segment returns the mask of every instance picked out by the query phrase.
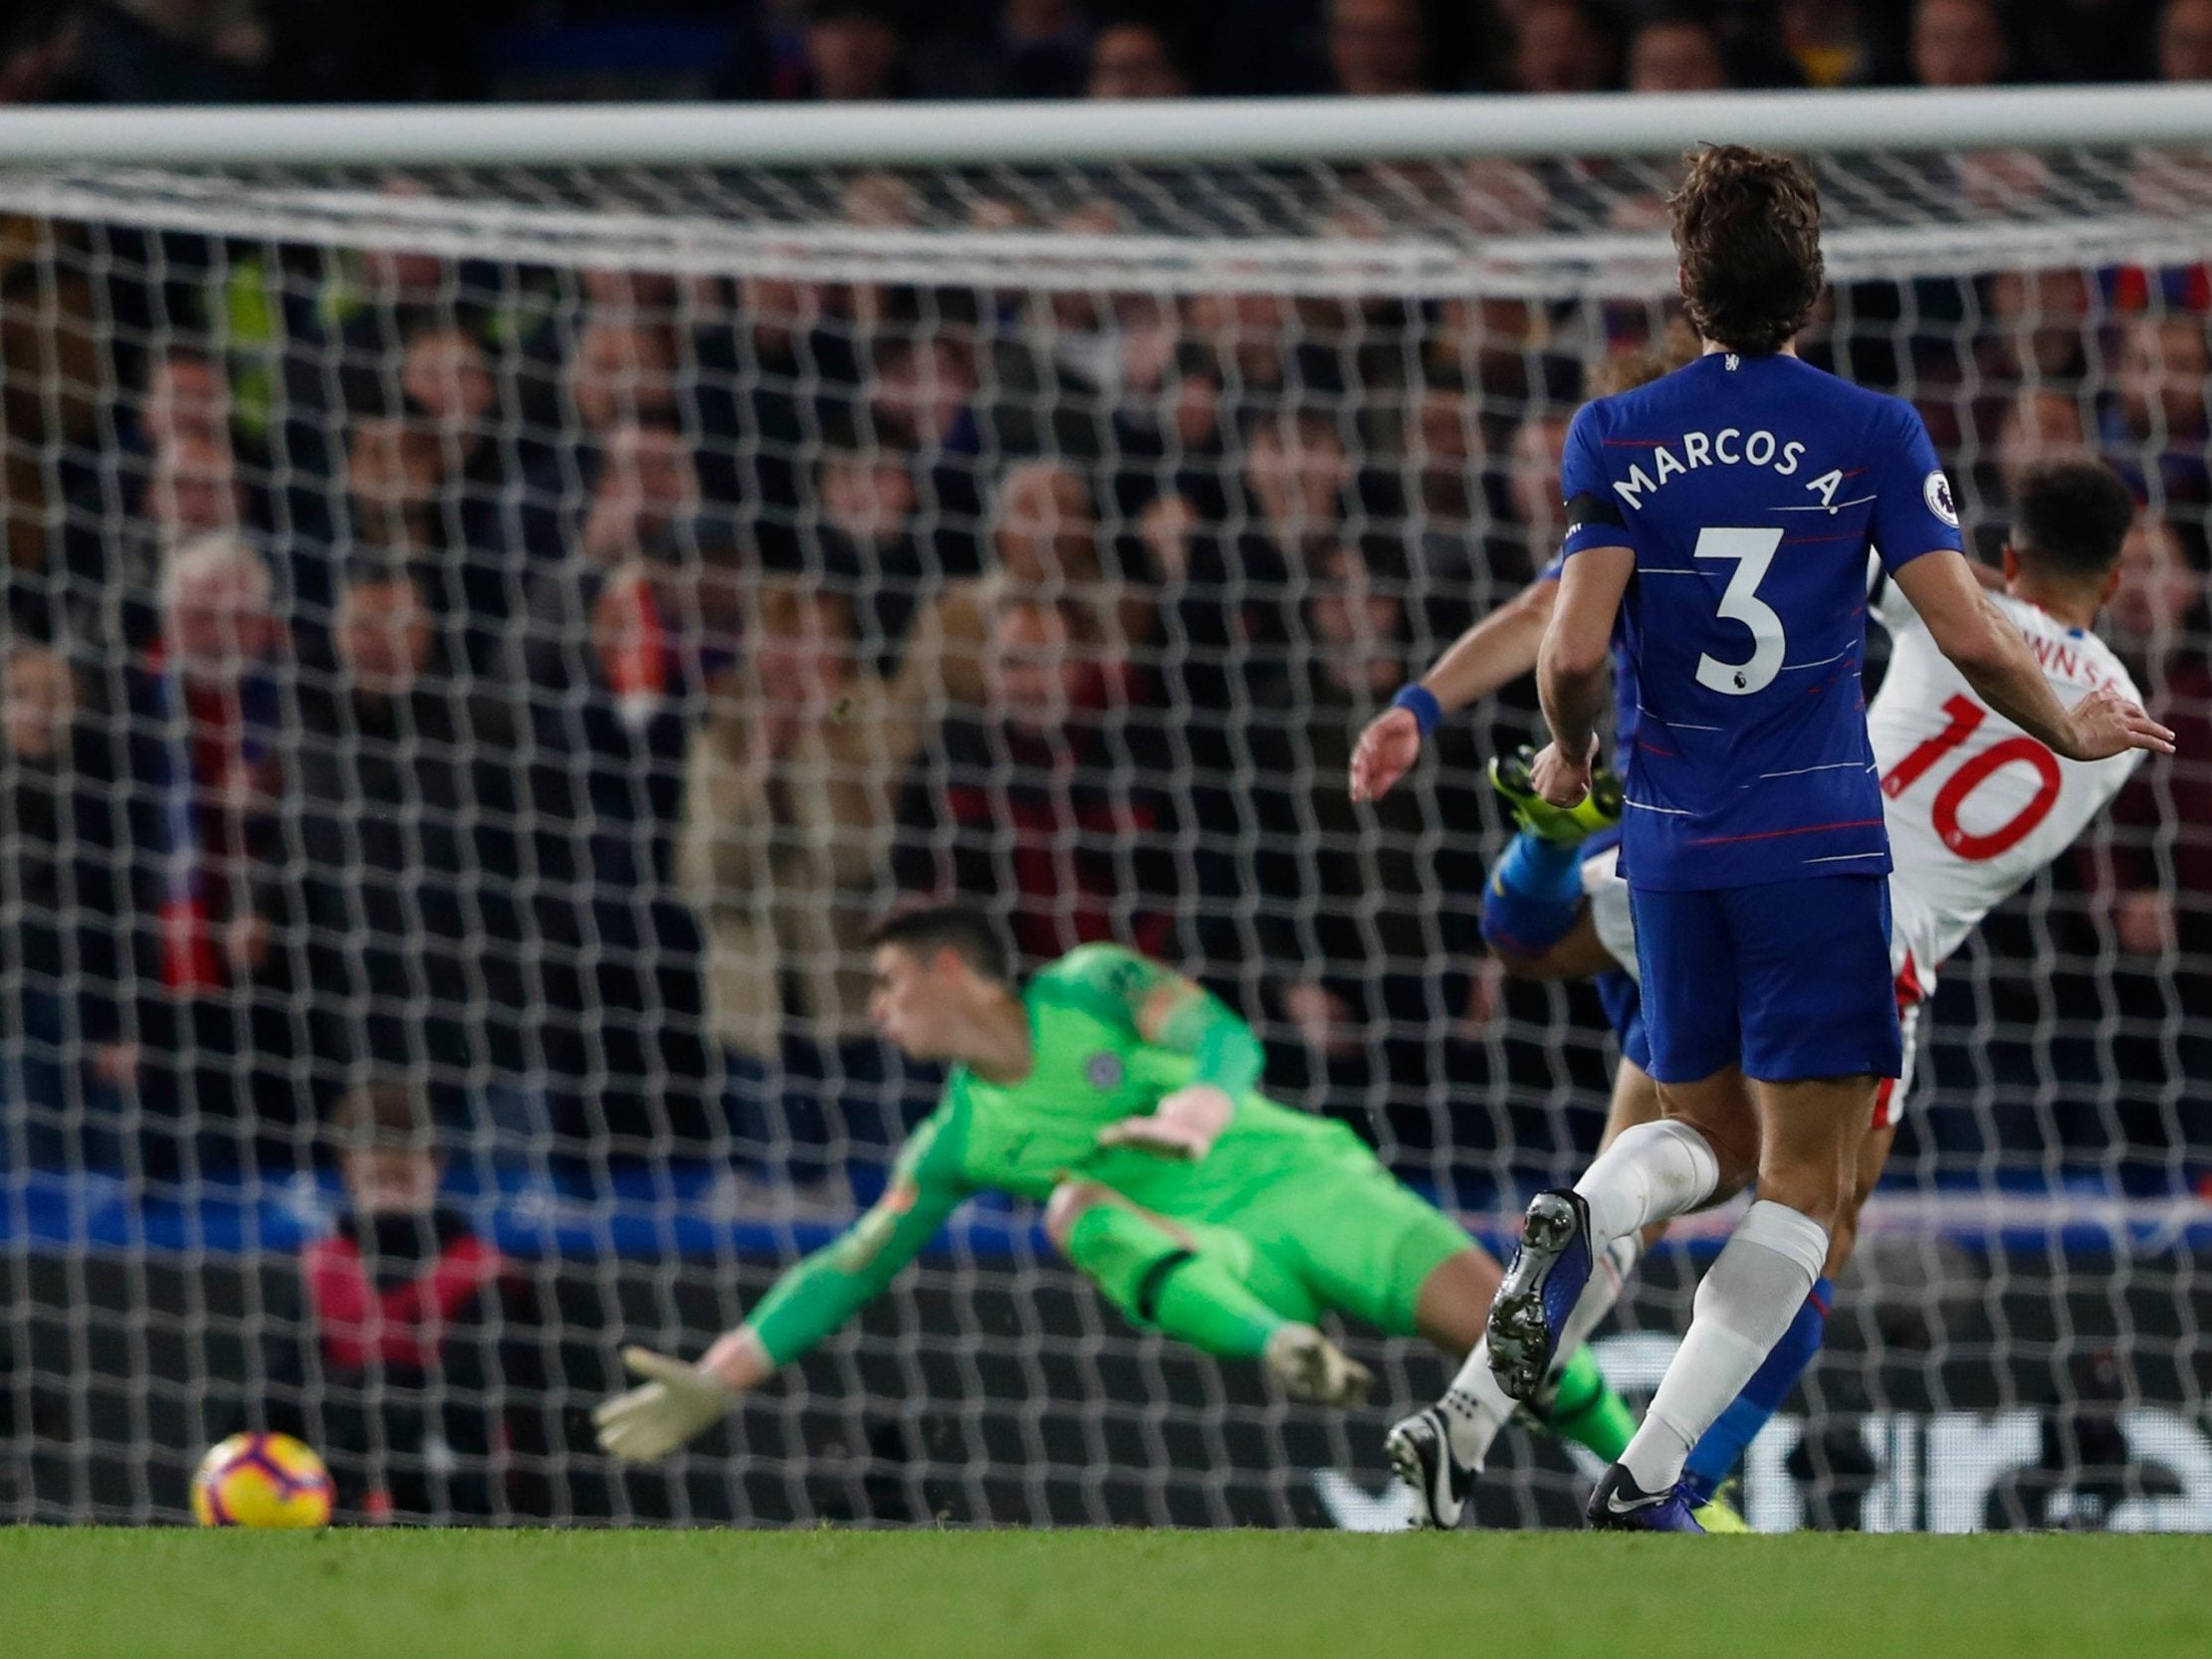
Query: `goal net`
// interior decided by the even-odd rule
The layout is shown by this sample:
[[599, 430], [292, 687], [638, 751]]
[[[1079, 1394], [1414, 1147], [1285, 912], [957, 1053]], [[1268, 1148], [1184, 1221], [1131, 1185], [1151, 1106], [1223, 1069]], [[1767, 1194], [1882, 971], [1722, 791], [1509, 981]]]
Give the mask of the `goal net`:
[[[1504, 982], [1481, 957], [1478, 894], [1507, 830], [1479, 768], [1532, 734], [1526, 686], [1451, 724], [1409, 785], [1373, 809], [1345, 799], [1351, 736], [1406, 676], [1542, 568], [1561, 532], [1558, 451], [1578, 401], [1673, 349], [1663, 155], [1323, 161], [1034, 160], [925, 165], [23, 166], [0, 172], [0, 447], [9, 577], [0, 797], [0, 1519], [180, 1520], [197, 1452], [235, 1427], [291, 1427], [324, 1450], [360, 1515], [566, 1521], [1399, 1525], [1380, 1432], [1444, 1378], [1426, 1348], [1354, 1336], [1381, 1381], [1373, 1409], [1331, 1420], [1125, 1324], [1053, 1258], [1029, 1206], [980, 1197], [861, 1318], [667, 1467], [621, 1473], [591, 1448], [587, 1407], [617, 1385], [622, 1342], [692, 1353], [870, 1201], [937, 1083], [871, 1037], [866, 930], [900, 902], [964, 894], [999, 917], [1028, 964], [1109, 937], [1185, 965], [1255, 1024], [1276, 1099], [1342, 1119], [1501, 1249], [1525, 1194], [1574, 1175], [1597, 1137], [1615, 1049], [1588, 990]], [[1993, 919], [1944, 973], [1917, 1091], [1815, 1370], [1751, 1455], [1745, 1501], [1763, 1527], [2212, 1526], [2201, 1258], [2211, 1048], [2203, 755], [2150, 769], [2117, 814]], [[2106, 453], [2146, 503], [2110, 630], [2144, 686], [2202, 730], [2212, 153], [2122, 146], [1819, 152], [1831, 285], [1803, 354], [1919, 406], [1979, 548], [1995, 553], [2019, 468], [2059, 449]], [[1632, 1394], [1657, 1380], [1715, 1226], [1658, 1251], [1599, 1350]], [[1515, 1432], [1476, 1496], [1485, 1525], [1570, 1522], [1587, 1470]], [[438, 1211], [415, 1192], [433, 1122]]]

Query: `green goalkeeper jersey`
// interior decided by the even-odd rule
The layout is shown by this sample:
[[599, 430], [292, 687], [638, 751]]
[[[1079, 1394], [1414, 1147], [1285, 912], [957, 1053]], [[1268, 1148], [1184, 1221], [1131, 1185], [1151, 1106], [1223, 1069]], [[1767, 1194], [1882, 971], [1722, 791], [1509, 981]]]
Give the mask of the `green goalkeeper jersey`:
[[[883, 1198], [845, 1234], [792, 1269], [764, 1300], [749, 1322], [774, 1361], [783, 1364], [828, 1335], [895, 1277], [967, 1196], [991, 1188], [1040, 1202], [1062, 1181], [1075, 1176], [1100, 1182], [1153, 1212], [1195, 1222], [1227, 1221], [1285, 1172], [1348, 1159], [1372, 1162], [1360, 1141], [1339, 1124], [1278, 1106], [1254, 1091], [1263, 1061], [1256, 1037], [1226, 1007], [1160, 964], [1119, 946], [1092, 943], [1040, 970], [1022, 991], [1031, 1037], [1032, 1070], [1018, 1083], [994, 1083], [956, 1067], [940, 1104], [903, 1149]], [[1235, 1101], [1234, 1113], [1206, 1157], [1189, 1163], [1126, 1147], [1100, 1148], [1098, 1132], [1127, 1117], [1150, 1114], [1169, 1093], [1201, 1081], [1224, 1088]]]

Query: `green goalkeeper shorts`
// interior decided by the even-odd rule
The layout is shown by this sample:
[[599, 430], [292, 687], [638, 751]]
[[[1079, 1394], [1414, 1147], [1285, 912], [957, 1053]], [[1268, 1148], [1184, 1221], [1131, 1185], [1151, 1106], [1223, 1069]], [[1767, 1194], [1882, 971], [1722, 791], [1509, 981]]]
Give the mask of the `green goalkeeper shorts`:
[[1226, 1265], [1261, 1302], [1287, 1319], [1311, 1323], [1324, 1311], [1336, 1311], [1398, 1336], [1416, 1335], [1420, 1290], [1440, 1262], [1474, 1245], [1458, 1224], [1398, 1181], [1348, 1133], [1344, 1152], [1266, 1181], [1228, 1212], [1206, 1222], [1179, 1222], [1207, 1257]]

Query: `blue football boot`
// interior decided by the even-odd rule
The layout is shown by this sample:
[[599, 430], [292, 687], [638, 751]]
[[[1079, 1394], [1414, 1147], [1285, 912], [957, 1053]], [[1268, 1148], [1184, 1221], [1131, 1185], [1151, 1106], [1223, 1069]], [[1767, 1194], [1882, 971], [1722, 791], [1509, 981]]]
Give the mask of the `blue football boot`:
[[1568, 1188], [1539, 1193], [1528, 1207], [1521, 1241], [1493, 1302], [1487, 1321], [1488, 1357], [1497, 1382], [1509, 1397], [1526, 1403], [1537, 1396], [1553, 1363], [1562, 1330], [1594, 1273], [1589, 1214], [1585, 1199]]
[[1693, 1499], [1680, 1483], [1658, 1495], [1642, 1491], [1620, 1464], [1611, 1467], [1596, 1489], [1586, 1509], [1586, 1518], [1592, 1529], [1606, 1531], [1705, 1534], [1706, 1530], [1692, 1513]]

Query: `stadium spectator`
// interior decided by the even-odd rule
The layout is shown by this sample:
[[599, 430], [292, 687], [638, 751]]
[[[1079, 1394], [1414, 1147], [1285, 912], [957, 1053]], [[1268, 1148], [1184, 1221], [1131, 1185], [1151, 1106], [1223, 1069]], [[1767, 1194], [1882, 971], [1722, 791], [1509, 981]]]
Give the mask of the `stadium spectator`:
[[882, 1113], [883, 1059], [867, 1017], [867, 939], [887, 882], [898, 791], [920, 735], [914, 715], [860, 658], [849, 600], [799, 580], [774, 577], [754, 587], [743, 664], [717, 679], [706, 718], [691, 742], [678, 874], [706, 929], [711, 1021], [728, 1066], [725, 1109], [746, 1152], [778, 1172], [816, 1179], [847, 1143], [887, 1146], [899, 1127]]
[[1719, 92], [1732, 85], [1721, 44], [1713, 25], [1696, 15], [1682, 13], [1655, 16], [1638, 24], [1630, 35], [1627, 53], [1627, 90], [1634, 93]]
[[1779, 7], [1779, 31], [1783, 52], [1800, 74], [1806, 87], [1837, 88], [1867, 84], [1881, 77], [1883, 55], [1875, 38], [1875, 20], [1858, 0], [1784, 0]]
[[2201, 531], [2186, 538], [2173, 522], [2147, 512], [2131, 530], [2122, 547], [2117, 583], [2108, 603], [2106, 631], [2110, 645], [2123, 657], [2140, 686], [2153, 693], [2183, 654], [2191, 629], [2196, 627], [2207, 586], [2200, 559], [2190, 557], [2190, 544], [2203, 548]]
[[1991, 0], [1917, 0], [1912, 19], [1910, 47], [1912, 77], [1919, 86], [1934, 88], [1968, 88], [1994, 86], [2010, 80], [2013, 69], [2012, 53], [2001, 16]]
[[920, 494], [919, 517], [934, 523], [931, 551], [938, 573], [953, 578], [974, 574], [986, 567], [984, 505], [987, 493], [986, 458], [997, 451], [990, 418], [977, 404], [978, 376], [971, 343], [942, 328], [925, 329], [903, 301], [898, 331], [878, 339], [864, 390], [876, 440], [912, 455]]
[[674, 878], [675, 846], [693, 719], [706, 685], [734, 660], [742, 623], [735, 601], [746, 561], [732, 548], [699, 545], [700, 531], [649, 533], [642, 525], [656, 508], [641, 481], [665, 470], [680, 484], [689, 474], [688, 451], [656, 440], [640, 444], [635, 477], [605, 487], [628, 503], [618, 516], [628, 528], [602, 543], [620, 562], [604, 561], [578, 545], [569, 559], [537, 577], [521, 639], [520, 674], [529, 743], [528, 789], [537, 930], [546, 943], [536, 963], [551, 1012], [544, 1036], [554, 1085], [549, 1101], [554, 1120], [598, 1149], [635, 1152], [673, 1138], [691, 1144], [713, 1132], [707, 1106], [700, 935]]
[[1597, 15], [1584, 0], [1537, 0], [1522, 8], [1513, 29], [1510, 65], [1512, 90], [1535, 94], [1573, 94], [1603, 91], [1614, 84], [1614, 47]]
[[427, 596], [403, 566], [367, 556], [347, 572], [332, 630], [337, 683], [295, 741], [283, 842], [294, 855], [267, 877], [285, 891], [268, 909], [292, 917], [321, 1096], [373, 1060], [425, 1080], [442, 1117], [460, 1123], [472, 1088], [522, 1066], [525, 990], [517, 959], [524, 935], [512, 874], [523, 867], [513, 832], [517, 805], [510, 766], [516, 738], [499, 707], [472, 698], [447, 670]]
[[1092, 38], [1088, 22], [1076, 0], [1000, 0], [992, 32], [950, 30], [918, 45], [913, 55], [912, 86], [916, 97], [935, 100], [1072, 99], [1084, 95]]
[[990, 907], [1029, 962], [1048, 960], [1087, 940], [1116, 938], [1151, 953], [1179, 954], [1179, 911], [1197, 895], [1183, 893], [1175, 802], [1160, 784], [1171, 775], [1172, 758], [1149, 712], [1130, 704], [1135, 677], [1128, 661], [1110, 654], [1095, 608], [1069, 595], [1051, 599], [1009, 595], [995, 606], [984, 709], [950, 714], [915, 761], [902, 793], [894, 870], [902, 892], [941, 899], [964, 895]]
[[[1250, 736], [1259, 823], [1304, 825], [1298, 838], [1260, 837], [1252, 868], [1261, 955], [1274, 969], [1273, 1000], [1302, 1052], [1281, 1052], [1269, 1074], [1315, 1087], [1334, 1108], [1399, 1144], [1435, 1145], [1438, 1117], [1431, 1088], [1446, 1076], [1445, 1044], [1469, 993], [1468, 963], [1479, 948], [1478, 913], [1483, 874], [1477, 849], [1484, 822], [1477, 757], [1463, 731], [1444, 736], [1434, 771], [1372, 806], [1354, 804], [1344, 787], [1355, 734], [1409, 677], [1412, 622], [1398, 550], [1386, 537], [1370, 537], [1363, 546], [1335, 541], [1314, 555], [1293, 676], [1279, 704], [1289, 718], [1255, 723]], [[1391, 897], [1372, 910], [1360, 897], [1380, 892]]]
[[2107, 458], [2127, 478], [2154, 513], [2179, 505], [2201, 506], [2212, 496], [2212, 477], [2208, 477], [2206, 455], [2208, 382], [2212, 382], [2212, 347], [2208, 347], [2205, 318], [2186, 314], [2138, 316], [2124, 326], [2112, 375], [2112, 388], [2100, 410], [2100, 436]]
[[1094, 99], [1117, 100], [1180, 98], [1190, 94], [1190, 84], [1164, 31], [1153, 23], [1130, 19], [1108, 23], [1100, 28], [1092, 40], [1086, 96]]
[[[343, 497], [331, 514], [332, 528], [326, 538], [294, 537], [291, 547], [291, 590], [294, 601], [296, 644], [304, 660], [321, 669], [332, 665], [331, 634], [342, 564], [361, 550], [372, 551], [396, 563], [441, 572], [449, 549], [439, 507], [445, 479], [443, 447], [426, 427], [403, 417], [366, 416], [351, 422], [343, 437]], [[439, 607], [441, 618], [458, 630], [470, 623], [459, 593]], [[446, 598], [441, 581], [436, 598]]]
[[[1134, 291], [1108, 293], [1066, 288], [1046, 295], [1011, 296], [988, 324], [990, 346], [981, 376], [990, 386], [990, 426], [999, 444], [1011, 453], [1040, 454], [1086, 466], [1095, 465], [1117, 447], [1117, 422], [1136, 438], [1135, 428], [1157, 422], [1163, 390], [1174, 369], [1179, 340], [1177, 307], [1166, 297]], [[1126, 210], [1104, 197], [1090, 197], [1055, 215], [1049, 228], [1063, 235], [1102, 238], [1129, 234], [1135, 229]], [[1155, 444], [1140, 453], [1158, 453]]]
[[1095, 612], [1098, 634], [1123, 653], [1149, 633], [1149, 616], [1135, 595], [1111, 587], [1098, 519], [1088, 488], [1071, 469], [1041, 460], [1012, 468], [999, 483], [992, 504], [992, 566], [987, 574], [949, 584], [920, 611], [909, 634], [901, 676], [901, 704], [937, 715], [949, 708], [978, 708], [986, 702], [988, 679], [986, 665], [999, 601], [1005, 595], [1067, 596]]
[[173, 550], [208, 532], [239, 532], [248, 525], [250, 504], [227, 433], [206, 437], [187, 424], [148, 454], [134, 473], [125, 462], [123, 500], [135, 502], [137, 511], [112, 541], [70, 535], [68, 559], [83, 620], [95, 618], [119, 641], [142, 647], [158, 632], [159, 618], [149, 599]]
[[82, 9], [74, 0], [24, 0], [0, 26], [0, 104], [43, 102], [51, 97], [74, 63], [81, 41], [84, 24]]
[[261, 1394], [240, 1415], [260, 1428], [295, 1434], [317, 1447], [331, 1466], [340, 1516], [358, 1522], [462, 1523], [544, 1517], [552, 1509], [547, 1452], [552, 1444], [542, 1304], [520, 1269], [439, 1198], [445, 1159], [434, 1115], [422, 1091], [399, 1074], [378, 1072], [351, 1086], [331, 1117], [330, 1132], [347, 1198], [330, 1233], [303, 1249], [295, 1270], [263, 1275]]
[[2170, 83], [2212, 81], [2212, 0], [2167, 0], [2158, 18], [2155, 47], [2156, 73], [2159, 80]]
[[1986, 561], [1995, 559], [2008, 530], [2015, 490], [2026, 469], [2040, 462], [2083, 451], [2089, 446], [2079, 402], [2066, 392], [2028, 384], [2011, 393], [1984, 422], [1990, 427], [1967, 476], [1973, 499], [1975, 546]]
[[[515, 455], [502, 454], [499, 439], [500, 387], [490, 355], [477, 333], [455, 321], [432, 320], [409, 332], [398, 369], [405, 410], [434, 438], [440, 449], [440, 473], [448, 483], [442, 503], [454, 533], [472, 549], [495, 546], [505, 468], [535, 453], [542, 440], [520, 432], [514, 433]], [[493, 617], [505, 613], [501, 595], [480, 578], [471, 602], [489, 609]]]
[[152, 356], [148, 361], [143, 389], [137, 404], [138, 430], [148, 449], [156, 453], [174, 443], [188, 440], [228, 448], [231, 439], [229, 387], [208, 355], [174, 346]]
[[1430, 47], [1426, 22], [1416, 0], [1329, 0], [1326, 21], [1326, 49], [1333, 91], [1353, 97], [1399, 96], [1435, 91], [1428, 63]]
[[172, 548], [202, 531], [239, 530], [246, 518], [246, 500], [235, 458], [226, 440], [182, 433], [154, 451], [146, 484], [145, 517], [154, 529], [159, 547]]
[[798, 522], [806, 451], [853, 441], [861, 376], [852, 332], [819, 285], [754, 274], [739, 281], [731, 303], [706, 309], [688, 344], [702, 437], [695, 459], [704, 499], [733, 515], [767, 566], [785, 570], [811, 567]]
[[50, 71], [45, 95], [55, 102], [141, 104], [195, 104], [245, 103], [264, 99], [274, 90], [266, 73], [271, 43], [265, 8], [254, 0], [107, 0], [87, 8], [65, 39], [61, 68]]
[[801, 557], [792, 567], [810, 578], [826, 581], [851, 598], [855, 614], [856, 648], [877, 671], [889, 677], [899, 673], [916, 616], [932, 578], [933, 561], [926, 557], [916, 519], [919, 497], [910, 460], [896, 450], [857, 447], [844, 433], [823, 447], [813, 465], [813, 487]]
[[575, 434], [586, 441], [604, 434], [621, 421], [673, 420], [676, 410], [675, 384], [682, 354], [673, 327], [664, 319], [650, 319], [626, 309], [594, 308], [576, 339], [564, 376], [564, 391]]
[[[1406, 496], [1419, 513], [1426, 530], [1441, 547], [1453, 542], [1470, 549], [1487, 511], [1480, 497], [1478, 482], [1484, 465], [1480, 399], [1457, 375], [1431, 379], [1413, 388], [1411, 418], [1407, 424], [1404, 454], [1411, 480]], [[1469, 566], [1464, 550], [1457, 559], [1423, 565], [1424, 576]]]
[[2077, 268], [2004, 271], [1989, 281], [1988, 311], [1995, 329], [1977, 342], [1976, 351], [1982, 376], [1997, 383], [2044, 381], [2069, 389], [2085, 378], [2093, 332], [2091, 314], [2093, 296], [2089, 277]]
[[799, 81], [803, 96], [827, 102], [870, 102], [902, 97], [906, 94], [905, 50], [899, 13], [887, 0], [806, 0], [801, 34], [802, 58]]
[[0, 903], [14, 920], [0, 933], [0, 1167], [113, 1165], [119, 1160], [117, 1083], [136, 1072], [119, 1005], [131, 957], [126, 894], [127, 852], [120, 844], [113, 746], [63, 649], [19, 639], [0, 661]]
[[688, 524], [699, 513], [701, 494], [692, 449], [670, 426], [623, 418], [601, 432], [595, 473], [572, 543], [574, 554], [593, 566], [610, 567], [632, 558]]
[[[2107, 634], [2146, 691], [2145, 708], [2175, 732], [2175, 753], [2151, 758], [2114, 803], [2107, 847], [2084, 849], [2091, 890], [2123, 957], [2106, 993], [2125, 1018], [2114, 1042], [2113, 1069], [2129, 1082], [2116, 1109], [2128, 1142], [2121, 1154], [2155, 1170], [2170, 1162], [2175, 1143], [2197, 1164], [2212, 1156], [2212, 1135], [2198, 1117], [2175, 1111], [2174, 1080], [2202, 1078], [2212, 1066], [2212, 1038], [2200, 1015], [2212, 1002], [2212, 617], [2207, 614], [2202, 532], [2192, 525], [2188, 536], [2147, 514], [2129, 536], [2107, 614]], [[2095, 1124], [2086, 1139], [2100, 1151], [2106, 1129]]]
[[301, 1151], [286, 1136], [298, 1106], [282, 1070], [293, 1048], [289, 961], [272, 947], [271, 872], [281, 853], [277, 804], [282, 797], [288, 645], [267, 563], [243, 538], [217, 530], [195, 537], [170, 555], [161, 576], [159, 635], [128, 684], [132, 744], [131, 828], [137, 914], [159, 959], [138, 1009], [146, 1101], [168, 1125], [147, 1147], [151, 1160], [172, 1170], [194, 1152], [224, 1164], [237, 1162], [250, 1136], [257, 1155], [282, 1164]]
[[1509, 523], [1491, 536], [1488, 551], [1490, 567], [1506, 580], [1523, 580], [1550, 562], [1565, 526], [1560, 478], [1570, 417], [1565, 411], [1541, 410], [1531, 413], [1515, 432], [1509, 451], [1505, 493], [1509, 509]]
[[[2202, 1010], [2205, 990], [2212, 989], [2212, 667], [2203, 633], [2194, 632], [2187, 653], [2173, 664], [2148, 706], [2156, 718], [2176, 730], [2176, 753], [2148, 766], [2114, 806], [2108, 896], [2113, 931], [2122, 950], [2153, 958], [2178, 948], [2185, 977], [2181, 1008]], [[2199, 1127], [2195, 1132], [2200, 1142], [2212, 1139]], [[2160, 1075], [2154, 1066], [2141, 1075]]]

